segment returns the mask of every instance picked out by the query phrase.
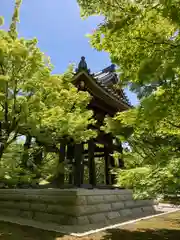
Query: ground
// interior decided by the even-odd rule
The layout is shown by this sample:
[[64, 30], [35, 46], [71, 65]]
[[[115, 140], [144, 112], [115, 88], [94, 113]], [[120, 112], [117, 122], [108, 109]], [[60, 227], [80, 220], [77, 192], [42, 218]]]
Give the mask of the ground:
[[122, 239], [127, 240], [176, 240], [180, 239], [180, 211], [173, 213], [146, 220], [141, 221], [136, 223], [127, 225], [123, 227], [109, 230], [95, 234], [80, 238], [73, 237], [69, 236], [64, 236], [60, 234], [36, 229], [17, 225], [13, 224], [5, 223], [0, 222], [0, 240], [81, 240], [79, 239], [86, 240], [118, 240]]
[[166, 196], [162, 202], [165, 203], [173, 204], [178, 205], [180, 205], [180, 195], [176, 196]]

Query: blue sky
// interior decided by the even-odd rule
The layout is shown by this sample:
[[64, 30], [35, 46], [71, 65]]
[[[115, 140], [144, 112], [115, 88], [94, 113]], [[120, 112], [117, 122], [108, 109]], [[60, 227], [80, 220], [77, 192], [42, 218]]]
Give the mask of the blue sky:
[[[61, 73], [66, 70], [67, 66], [71, 63], [78, 63], [83, 54], [86, 58], [87, 63], [92, 72], [99, 71], [111, 64], [108, 54], [103, 52], [98, 52], [94, 49], [92, 49], [85, 35], [92, 32], [101, 21], [103, 17], [91, 17], [86, 20], [82, 20], [80, 17], [80, 12], [76, 0], [23, 0], [23, 2], [20, 13], [20, 23], [18, 26], [19, 37], [30, 38], [36, 37], [39, 42], [38, 44], [40, 48], [46, 55], [50, 56], [52, 64], [54, 65], [54, 73]], [[12, 16], [15, 0], [0, 0], [1, 2], [0, 15], [4, 16], [5, 20], [5, 24], [2, 28], [7, 30]], [[132, 104], [137, 104], [137, 100], [135, 95], [129, 92], [127, 93]]]

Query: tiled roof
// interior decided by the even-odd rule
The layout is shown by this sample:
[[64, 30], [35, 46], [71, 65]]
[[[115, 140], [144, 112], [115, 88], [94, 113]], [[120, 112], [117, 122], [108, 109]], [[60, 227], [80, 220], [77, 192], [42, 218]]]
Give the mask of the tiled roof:
[[112, 66], [111, 66], [107, 68], [102, 70], [101, 72], [95, 73], [92, 76], [95, 80], [98, 85], [103, 88], [105, 88], [103, 89], [114, 97], [122, 101], [130, 106], [131, 106], [131, 104], [128, 98], [124, 92], [123, 89], [119, 90], [117, 90], [114, 88], [113, 87], [114, 84], [118, 83], [119, 79]]

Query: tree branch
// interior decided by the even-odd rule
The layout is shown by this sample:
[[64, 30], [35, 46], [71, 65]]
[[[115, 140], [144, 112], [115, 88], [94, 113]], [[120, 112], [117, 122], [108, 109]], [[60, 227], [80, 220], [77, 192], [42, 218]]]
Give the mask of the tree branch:
[[176, 128], [180, 129], [180, 125], [177, 125], [173, 123], [168, 120], [166, 120], [167, 122], [168, 123], [172, 126]]
[[136, 37], [133, 39], [140, 40], [141, 40], [148, 43], [155, 45], [162, 45], [160, 44], [164, 45], [168, 45], [175, 48], [178, 47], [180, 47], [180, 44], [173, 44], [172, 41], [155, 41], [143, 38], [144, 37]]

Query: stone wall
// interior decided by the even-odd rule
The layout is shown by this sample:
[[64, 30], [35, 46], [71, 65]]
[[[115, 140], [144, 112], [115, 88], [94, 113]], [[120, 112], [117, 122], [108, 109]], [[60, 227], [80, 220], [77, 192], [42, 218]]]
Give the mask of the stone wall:
[[94, 190], [76, 189], [65, 190], [59, 189], [12, 189], [0, 189], [0, 216], [20, 217], [48, 223], [49, 222], [61, 225], [84, 225], [98, 223], [107, 223], [129, 217], [130, 218], [155, 213], [153, 206], [154, 202], [151, 200], [133, 200], [132, 194], [131, 190], [107, 190], [92, 189]]

